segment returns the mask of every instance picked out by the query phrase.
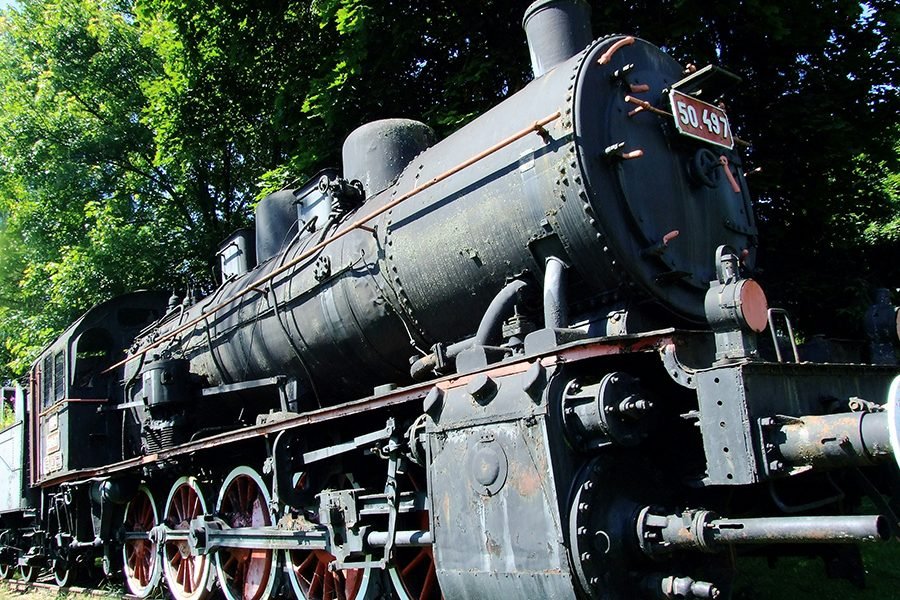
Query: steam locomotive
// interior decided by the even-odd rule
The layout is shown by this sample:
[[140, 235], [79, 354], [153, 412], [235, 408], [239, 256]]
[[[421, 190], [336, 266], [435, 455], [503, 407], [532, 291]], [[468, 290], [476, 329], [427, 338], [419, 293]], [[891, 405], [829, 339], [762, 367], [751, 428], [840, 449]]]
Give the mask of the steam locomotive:
[[41, 353], [16, 399], [17, 423], [0, 433], [4, 490], [0, 506], [0, 575], [33, 579], [46, 569], [64, 586], [101, 568], [142, 599], [164, 586], [175, 600], [201, 600], [216, 592], [231, 600], [291, 594], [305, 600], [367, 598], [725, 598], [732, 592], [737, 558], [749, 554], [822, 556], [845, 577], [862, 571], [856, 544], [895, 537], [900, 384], [898, 312], [884, 293], [866, 316], [871, 340], [860, 346], [797, 347], [786, 312], [768, 308], [763, 288], [752, 278], [758, 237], [738, 139], [720, 99], [738, 79], [719, 67], [684, 68], [647, 41], [619, 35], [592, 40], [587, 4], [579, 0], [538, 0], [523, 17], [535, 76], [529, 85], [443, 141], [422, 123], [400, 119], [372, 122], [351, 133], [343, 146], [343, 170], [324, 170], [306, 185], [269, 195], [257, 208], [255, 230], [239, 230], [220, 247], [221, 286], [202, 300], [138, 291], [92, 308]]

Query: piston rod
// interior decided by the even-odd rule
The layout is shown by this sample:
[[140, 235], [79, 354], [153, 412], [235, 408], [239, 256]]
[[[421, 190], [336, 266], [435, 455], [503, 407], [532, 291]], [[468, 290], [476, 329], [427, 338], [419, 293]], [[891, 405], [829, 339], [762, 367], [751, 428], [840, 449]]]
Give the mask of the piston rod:
[[854, 543], [866, 541], [884, 541], [890, 537], [887, 519], [880, 515], [867, 515], [865, 516], [814, 516], [732, 519], [715, 519], [708, 524], [708, 534], [714, 543], [729, 544], [783, 543]]
[[[184, 531], [165, 530], [163, 525], [160, 531], [154, 532], [158, 541], [187, 541], [192, 550], [199, 554], [205, 554], [219, 548], [246, 549], [303, 550], [330, 549], [327, 529], [319, 528], [306, 531], [283, 529], [276, 526], [231, 528], [220, 520], [212, 517], [198, 517], [192, 521], [190, 530]], [[394, 533], [393, 546], [428, 546], [433, 543], [432, 532], [425, 530], [401, 530]], [[389, 531], [372, 531], [367, 534], [365, 540], [369, 546], [378, 547], [388, 545]], [[146, 539], [150, 537], [145, 533], [132, 536], [127, 539]]]
[[[429, 546], [433, 544], [432, 535], [430, 531], [420, 530], [412, 530], [408, 531], [396, 531], [393, 544], [395, 546]], [[386, 545], [388, 540], [388, 532], [374, 531], [368, 534], [366, 540], [369, 545], [375, 547], [381, 547]]]

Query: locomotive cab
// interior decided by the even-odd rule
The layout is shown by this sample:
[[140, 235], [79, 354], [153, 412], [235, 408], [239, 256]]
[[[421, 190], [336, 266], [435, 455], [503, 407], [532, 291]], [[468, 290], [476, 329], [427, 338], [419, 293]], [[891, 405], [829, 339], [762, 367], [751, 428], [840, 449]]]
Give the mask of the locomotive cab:
[[31, 481], [35, 483], [73, 471], [121, 459], [121, 418], [115, 412], [123, 397], [120, 384], [121, 371], [109, 369], [145, 326], [162, 316], [166, 296], [156, 292], [135, 292], [93, 307], [41, 352], [30, 372], [30, 409], [32, 422], [31, 449]]

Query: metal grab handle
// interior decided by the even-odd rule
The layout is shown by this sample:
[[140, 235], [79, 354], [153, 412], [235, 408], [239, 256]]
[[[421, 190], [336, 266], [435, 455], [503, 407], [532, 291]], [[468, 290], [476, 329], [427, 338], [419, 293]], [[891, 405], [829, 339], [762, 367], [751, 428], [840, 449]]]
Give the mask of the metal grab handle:
[[767, 318], [770, 331], [778, 362], [786, 362], [782, 355], [776, 332], [775, 323], [775, 316], [778, 315], [782, 316], [787, 329], [788, 336], [790, 341], [795, 363], [800, 363], [799, 353], [788, 313], [785, 309], [777, 308], [769, 308]]

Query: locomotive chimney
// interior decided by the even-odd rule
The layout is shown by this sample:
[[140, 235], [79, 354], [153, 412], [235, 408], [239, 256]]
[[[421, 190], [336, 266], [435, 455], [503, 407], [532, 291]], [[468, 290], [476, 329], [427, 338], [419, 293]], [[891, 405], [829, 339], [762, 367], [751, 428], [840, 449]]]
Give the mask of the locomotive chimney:
[[584, 49], [593, 39], [590, 23], [591, 7], [585, 0], [538, 0], [528, 7], [523, 18], [523, 27], [526, 32], [534, 75], [537, 78]]

